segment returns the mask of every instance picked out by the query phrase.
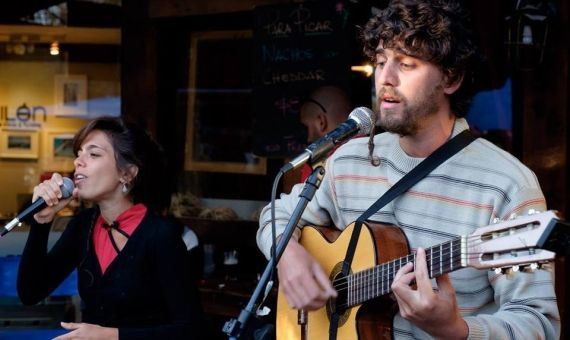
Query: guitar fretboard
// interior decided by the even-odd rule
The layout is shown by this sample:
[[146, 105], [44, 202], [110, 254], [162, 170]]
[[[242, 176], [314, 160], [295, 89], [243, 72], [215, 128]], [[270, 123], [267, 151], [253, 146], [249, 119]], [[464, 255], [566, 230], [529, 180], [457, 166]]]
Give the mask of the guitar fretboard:
[[[349, 275], [345, 278], [341, 279], [341, 283], [334, 285], [337, 290], [347, 287], [347, 296], [346, 307], [352, 307], [363, 303], [374, 298], [387, 294], [391, 292], [391, 285], [398, 270], [410, 262], [415, 264], [416, 258], [416, 254], [410, 254], [389, 262], [358, 272]], [[436, 277], [443, 274], [462, 268], [461, 261], [461, 237], [457, 238], [433, 247], [426, 248], [426, 260], [430, 278]]]

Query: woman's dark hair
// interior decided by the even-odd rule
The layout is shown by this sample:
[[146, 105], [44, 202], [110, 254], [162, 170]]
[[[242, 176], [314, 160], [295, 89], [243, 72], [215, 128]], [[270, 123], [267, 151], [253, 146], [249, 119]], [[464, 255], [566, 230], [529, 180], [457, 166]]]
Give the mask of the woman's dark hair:
[[450, 98], [450, 105], [451, 109], [457, 117], [464, 117], [468, 111], [471, 100], [475, 92], [474, 73], [480, 59], [473, 37], [468, 14], [456, 0], [392, 0], [390, 5], [368, 21], [361, 34], [365, 54], [373, 60], [376, 55], [376, 50], [380, 43], [383, 48], [394, 48], [402, 51], [408, 55], [431, 62], [439, 66], [450, 84], [463, 77], [463, 82], [461, 86]]
[[107, 136], [114, 150], [117, 169], [125, 172], [131, 164], [138, 167], [138, 174], [130, 184], [129, 192], [135, 203], [143, 203], [148, 207], [157, 212], [167, 206], [171, 195], [165, 182], [166, 170], [166, 160], [162, 148], [141, 128], [134, 124], [126, 123], [121, 118], [101, 117], [91, 121], [80, 130], [76, 135], [73, 143], [74, 153], [77, 154], [85, 138], [93, 131], [101, 131]]

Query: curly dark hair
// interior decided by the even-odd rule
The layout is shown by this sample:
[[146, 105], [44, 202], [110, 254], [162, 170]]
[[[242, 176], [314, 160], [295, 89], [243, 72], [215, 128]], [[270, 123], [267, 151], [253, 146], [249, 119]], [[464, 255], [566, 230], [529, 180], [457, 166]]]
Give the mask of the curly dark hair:
[[121, 118], [107, 117], [101, 117], [91, 121], [75, 134], [73, 145], [76, 156], [83, 142], [91, 132], [96, 130], [101, 131], [108, 137], [114, 150], [117, 169], [121, 171], [126, 171], [131, 164], [138, 167], [138, 174], [131, 183], [129, 193], [135, 203], [143, 203], [152, 210], [158, 212], [168, 205], [170, 193], [165, 187], [163, 180], [166, 176], [167, 161], [161, 146], [157, 143], [141, 128], [134, 124], [125, 122]]
[[[364, 54], [374, 61], [378, 46], [397, 49], [408, 55], [431, 62], [440, 68], [450, 85], [463, 77], [463, 81], [459, 89], [450, 96], [450, 108], [456, 117], [463, 117], [467, 114], [472, 98], [476, 91], [475, 79], [476, 69], [481, 64], [481, 58], [472, 33], [470, 16], [457, 0], [392, 0], [388, 6], [370, 19], [361, 32]], [[372, 154], [374, 133], [371, 133], [369, 143], [370, 155], [373, 165], [378, 165]]]
[[396, 48], [411, 56], [431, 62], [440, 67], [450, 84], [463, 77], [463, 84], [450, 98], [450, 105], [452, 110], [457, 117], [464, 117], [469, 107], [472, 97], [475, 92], [474, 83], [474, 69], [479, 62], [480, 58], [473, 36], [470, 24], [470, 17], [457, 0], [392, 0], [390, 5], [368, 21], [361, 34], [364, 47], [364, 53], [374, 61], [377, 47], [381, 43], [383, 48]]

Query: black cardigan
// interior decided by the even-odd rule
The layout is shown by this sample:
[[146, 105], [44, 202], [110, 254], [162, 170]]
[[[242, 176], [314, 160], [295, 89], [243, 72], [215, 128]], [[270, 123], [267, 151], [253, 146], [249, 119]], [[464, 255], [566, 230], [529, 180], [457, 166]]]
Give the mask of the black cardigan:
[[92, 230], [99, 209], [89, 209], [74, 217], [51, 250], [47, 253], [47, 243], [50, 225], [43, 225], [33, 222], [20, 264], [18, 275], [18, 294], [23, 304], [36, 304], [47, 296], [77, 267], [79, 293], [83, 301], [82, 314], [83, 322], [119, 328], [119, 339], [168, 339], [177, 338], [194, 339], [201, 338], [202, 315], [195, 287], [189, 279], [189, 269], [185, 260], [186, 249], [181, 238], [181, 232], [172, 224], [148, 211], [122, 250], [109, 266], [103, 276], [94, 250]]

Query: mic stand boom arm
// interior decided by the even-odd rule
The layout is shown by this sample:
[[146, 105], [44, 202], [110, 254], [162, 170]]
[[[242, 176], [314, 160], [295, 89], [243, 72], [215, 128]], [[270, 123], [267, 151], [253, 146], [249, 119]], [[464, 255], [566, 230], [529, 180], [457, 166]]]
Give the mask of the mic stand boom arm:
[[280, 238], [275, 253], [276, 259], [271, 258], [268, 263], [251, 297], [246, 306], [240, 313], [237, 320], [233, 319], [226, 322], [223, 328], [223, 332], [227, 334], [230, 338], [238, 339], [243, 334], [248, 320], [254, 311], [257, 301], [268, 282], [275, 266], [278, 262], [296, 227], [307, 205], [312, 199], [316, 191], [320, 185], [325, 172], [324, 168], [320, 164], [314, 168], [314, 170], [306, 181], [298, 202], [283, 233]]

